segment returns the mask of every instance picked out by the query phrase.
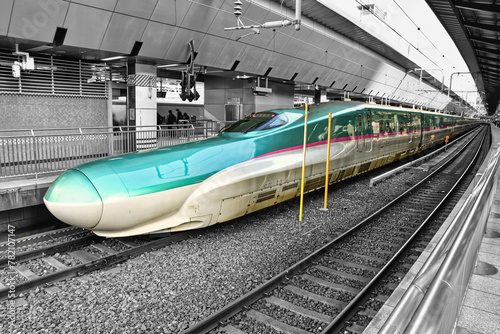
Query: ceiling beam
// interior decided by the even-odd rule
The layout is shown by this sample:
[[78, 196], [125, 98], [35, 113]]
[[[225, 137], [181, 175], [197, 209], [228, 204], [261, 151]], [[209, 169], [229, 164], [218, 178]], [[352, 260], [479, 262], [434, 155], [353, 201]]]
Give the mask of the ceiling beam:
[[476, 36], [471, 35], [469, 38], [475, 41], [484, 43], [497, 46], [500, 46], [500, 40], [489, 38], [487, 38]]
[[489, 83], [496, 87], [498, 87], [500, 84], [500, 80], [496, 78], [492, 77], [485, 77], [484, 80]]
[[483, 55], [477, 55], [478, 58], [483, 60], [495, 62], [500, 63], [500, 58], [496, 58], [490, 57]]
[[468, 2], [460, 1], [454, 1], [453, 3], [455, 7], [466, 9], [478, 11], [492, 12], [496, 13], [500, 13], [500, 5], [492, 4], [484, 4]]
[[489, 64], [481, 61], [480, 60], [479, 65], [484, 66], [488, 66], [492, 68], [495, 68], [500, 69], [500, 63], [493, 64]]
[[492, 79], [496, 81], [500, 81], [500, 77], [497, 76], [492, 74], [484, 74], [483, 72], [483, 79], [490, 79], [490, 80]]
[[476, 23], [464, 21], [464, 26], [475, 28], [487, 31], [498, 32], [500, 32], [500, 26], [496, 25], [488, 24]]
[[500, 50], [498, 49], [494, 49], [478, 47], [476, 45], [476, 51], [479, 51], [495, 55], [500, 55]]
[[495, 68], [491, 67], [493, 68], [483, 68], [482, 71], [482, 75], [489, 74], [496, 74], [494, 75], [500, 74], [500, 70], [499, 68]]

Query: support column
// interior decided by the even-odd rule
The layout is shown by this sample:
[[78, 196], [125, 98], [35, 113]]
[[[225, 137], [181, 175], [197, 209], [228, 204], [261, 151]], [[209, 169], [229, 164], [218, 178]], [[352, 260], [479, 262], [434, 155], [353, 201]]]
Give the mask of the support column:
[[157, 91], [156, 87], [157, 75], [157, 69], [155, 65], [149, 64], [139, 63], [132, 59], [128, 64], [127, 93], [127, 123], [133, 130], [134, 126], [137, 132], [135, 139], [136, 149], [138, 150], [156, 147], [157, 111]]
[[293, 108], [294, 102], [294, 84], [289, 84], [269, 81], [269, 87], [272, 91], [268, 94], [260, 95], [253, 90], [257, 85], [256, 78], [241, 79], [213, 76], [205, 76], [205, 109], [207, 114], [207, 118], [215, 119], [222, 122], [227, 121], [233, 121], [249, 115], [253, 113], [271, 109], [284, 108]]
[[316, 104], [327, 102], [327, 94], [326, 90], [322, 90], [318, 87], [316, 88], [315, 89], [315, 95], [314, 100]]

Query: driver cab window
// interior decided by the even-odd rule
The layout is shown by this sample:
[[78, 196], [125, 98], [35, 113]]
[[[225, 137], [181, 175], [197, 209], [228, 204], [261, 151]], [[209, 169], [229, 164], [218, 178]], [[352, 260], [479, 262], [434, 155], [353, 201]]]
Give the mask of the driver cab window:
[[247, 117], [237, 122], [232, 124], [221, 130], [221, 132], [241, 132], [246, 133], [250, 131], [259, 131], [271, 129], [284, 125], [288, 123], [288, 118], [285, 113], [279, 114], [272, 112], [260, 112]]
[[280, 114], [274, 118], [269, 122], [262, 127], [257, 130], [265, 130], [275, 128], [284, 125], [288, 123], [288, 117], [284, 114]]

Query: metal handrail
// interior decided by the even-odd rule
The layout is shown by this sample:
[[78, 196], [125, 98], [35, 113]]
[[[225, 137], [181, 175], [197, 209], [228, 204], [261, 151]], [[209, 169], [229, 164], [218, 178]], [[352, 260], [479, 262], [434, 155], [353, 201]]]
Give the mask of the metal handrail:
[[[55, 135], [63, 133], [66, 134], [73, 134], [80, 133], [78, 134], [88, 133], [96, 133], [87, 130], [93, 130], [101, 132], [118, 131], [122, 132], [125, 131], [134, 131], [138, 129], [158, 128], [159, 129], [166, 128], [167, 126], [171, 128], [184, 128], [188, 127], [194, 129], [194, 125], [189, 123], [185, 124], [163, 124], [147, 126], [105, 126], [83, 127], [55, 128], [29, 129], [18, 129], [0, 130], [0, 138], [13, 137], [21, 137], [25, 136], [21, 133], [30, 133], [26, 136], [35, 136], [37, 132], [42, 133], [46, 135]], [[9, 135], [3, 137], [2, 133], [8, 133]]]
[[500, 148], [495, 155], [491, 158], [485, 171], [436, 247], [380, 331], [379, 334], [400, 333], [417, 334], [415, 333], [452, 333], [464, 301], [468, 283], [472, 274], [484, 231], [495, 193], [500, 155]]
[[[64, 129], [71, 132], [63, 132], [39, 135], [30, 130], [31, 135], [7, 136], [0, 136], [0, 179], [4, 178], [33, 175], [37, 176], [41, 174], [60, 172], [79, 164], [105, 157], [114, 156], [135, 151], [163, 147], [197, 140], [206, 136], [204, 133], [198, 134], [193, 124], [182, 124], [180, 125], [156, 126], [131, 129], [123, 127], [85, 128]], [[97, 131], [89, 131], [90, 128]]]

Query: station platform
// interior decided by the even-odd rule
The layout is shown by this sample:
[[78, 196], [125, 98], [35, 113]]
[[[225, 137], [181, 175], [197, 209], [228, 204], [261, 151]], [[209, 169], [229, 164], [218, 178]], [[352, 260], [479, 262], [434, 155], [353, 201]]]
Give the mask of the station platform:
[[[468, 285], [465, 300], [456, 323], [456, 334], [500, 334], [500, 169], [496, 174], [497, 182], [494, 200], [490, 211], [486, 228], [477, 257], [474, 271]], [[404, 295], [407, 290], [417, 277], [420, 270], [438, 243], [445, 233], [463, 205], [474, 184], [471, 184], [468, 190], [423, 252], [396, 289], [362, 334], [392, 333], [399, 334], [405, 333], [393, 327], [391, 331], [384, 327], [390, 316]], [[492, 145], [487, 160], [500, 148], [500, 129], [492, 125]], [[486, 163], [480, 168], [479, 175], [484, 171]], [[432, 333], [428, 334], [454, 334], [452, 333]]]
[[59, 173], [50, 175], [35, 177], [25, 177], [6, 179], [0, 180], [0, 243], [7, 237], [7, 226], [11, 225], [16, 227], [18, 237], [23, 235], [22, 231], [29, 228], [34, 225], [57, 223], [57, 220], [51, 215], [43, 204], [43, 197], [51, 184], [57, 177]]
[[0, 180], [0, 212], [6, 210], [10, 210], [23, 207], [41, 204], [43, 203], [42, 198], [51, 183], [56, 179], [59, 174], [54, 174], [50, 175], [35, 178], [34, 177], [18, 178]]
[[[475, 271], [471, 278], [462, 310], [458, 321], [457, 334], [500, 334], [500, 173], [497, 173], [497, 185], [495, 197], [490, 213], [485, 233], [483, 237], [477, 260]], [[499, 144], [500, 137], [497, 141], [497, 148]]]

